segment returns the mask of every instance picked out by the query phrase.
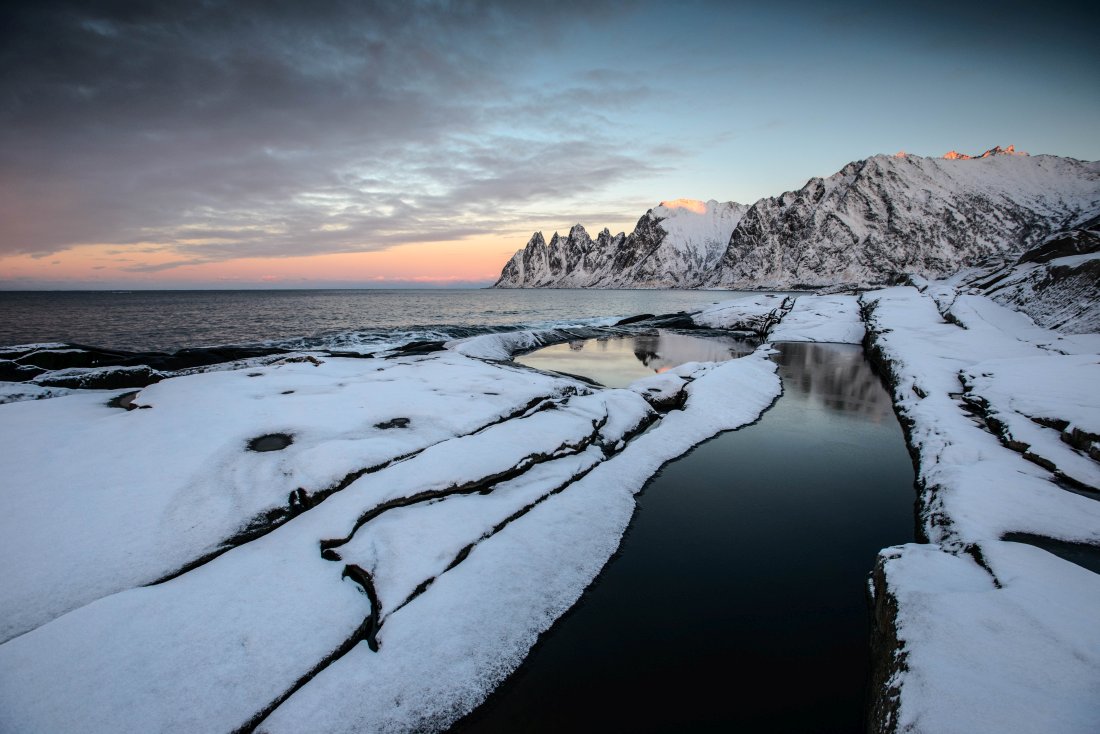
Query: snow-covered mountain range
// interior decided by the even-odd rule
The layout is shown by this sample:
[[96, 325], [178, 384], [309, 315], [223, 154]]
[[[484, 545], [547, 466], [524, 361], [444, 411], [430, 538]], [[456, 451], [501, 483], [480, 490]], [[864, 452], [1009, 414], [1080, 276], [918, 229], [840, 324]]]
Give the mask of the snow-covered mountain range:
[[798, 190], [763, 199], [750, 206], [729, 202], [680, 200], [665, 202], [643, 214], [632, 233], [613, 235], [605, 228], [594, 241], [579, 224], [564, 237], [555, 234], [548, 245], [539, 231], [503, 268], [497, 287], [698, 288], [773, 289], [885, 283], [903, 272], [934, 277], [952, 274], [987, 257], [1021, 253], [1058, 231], [1070, 229], [1100, 213], [1100, 163], [1046, 155], [1029, 156], [1010, 147], [990, 149], [980, 156], [966, 156], [953, 151], [940, 159], [903, 154], [879, 155], [851, 163], [829, 178], [813, 178]]

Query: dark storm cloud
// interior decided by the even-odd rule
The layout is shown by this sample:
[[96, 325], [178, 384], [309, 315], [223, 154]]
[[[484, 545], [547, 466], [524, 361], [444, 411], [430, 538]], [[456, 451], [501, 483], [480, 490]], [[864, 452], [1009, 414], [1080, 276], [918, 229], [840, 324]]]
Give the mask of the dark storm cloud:
[[521, 217], [523, 207], [539, 199], [577, 195], [652, 167], [655, 153], [610, 140], [598, 130], [607, 120], [594, 115], [586, 121], [582, 106], [628, 104], [645, 96], [646, 88], [617, 79], [581, 78], [559, 86], [523, 83], [514, 72], [534, 51], [580, 24], [607, 19], [622, 6], [562, 3], [516, 7], [470, 2], [299, 3], [293, 2], [27, 2], [7, 18], [0, 46], [0, 253], [44, 254], [81, 242], [168, 244], [183, 264], [248, 255], [282, 255], [374, 249], [404, 242], [452, 239], [493, 229]]

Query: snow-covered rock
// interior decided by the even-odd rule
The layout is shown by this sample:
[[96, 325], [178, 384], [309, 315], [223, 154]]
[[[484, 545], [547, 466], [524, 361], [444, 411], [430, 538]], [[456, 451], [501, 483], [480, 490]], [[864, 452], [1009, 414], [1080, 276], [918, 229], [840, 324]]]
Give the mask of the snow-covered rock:
[[1076, 228], [1055, 233], [1018, 257], [1000, 258], [989, 264], [966, 271], [952, 279], [959, 287], [987, 295], [997, 302], [1023, 312], [1041, 326], [1067, 333], [1100, 333], [1100, 217], [1096, 217]]
[[699, 326], [710, 328], [752, 332], [764, 336], [791, 309], [794, 299], [790, 297], [773, 294], [762, 294], [724, 301], [691, 315], [692, 321]]
[[495, 287], [557, 287], [648, 288], [693, 287], [714, 268], [724, 252], [731, 232], [748, 207], [732, 202], [679, 200], [662, 203], [646, 212], [629, 236], [622, 233], [614, 236], [605, 228], [594, 242], [580, 224], [574, 226], [565, 238], [555, 233], [548, 246], [541, 232], [536, 232], [523, 250], [517, 252], [505, 266]]
[[851, 295], [802, 295], [795, 298], [792, 307], [767, 334], [767, 339], [772, 342], [819, 342], [861, 344], [865, 333], [858, 298]]
[[[1100, 712], [1091, 693], [1100, 685], [1100, 646], [1091, 618], [1100, 599], [1100, 576], [1069, 561], [1068, 547], [1096, 557], [1100, 542], [1100, 504], [1091, 491], [1065, 486], [1065, 478], [1087, 487], [1097, 478], [1096, 459], [1088, 454], [1097, 420], [1095, 394], [1097, 353], [1089, 353], [1092, 338], [1059, 336], [983, 296], [956, 293], [950, 286], [935, 283], [866, 293], [861, 297], [867, 322], [869, 352], [891, 381], [896, 410], [907, 430], [907, 440], [918, 461], [919, 529], [927, 543], [883, 550], [872, 578], [877, 647], [872, 728], [878, 731], [1040, 731], [1095, 732], [1100, 725]], [[1063, 430], [1089, 447], [1062, 442]]]
[[[339, 490], [358, 472], [374, 469], [537, 404], [586, 389], [575, 382], [515, 368], [496, 368], [447, 351], [428, 357], [388, 360], [326, 358], [321, 365], [305, 362], [170, 378], [139, 392], [129, 412], [109, 404], [112, 393], [80, 391], [62, 397], [0, 405], [0, 443], [19, 449], [0, 453], [5, 512], [0, 513], [0, 552], [8, 560], [0, 566], [0, 641], [9, 639], [102, 596], [155, 581], [275, 526]], [[291, 436], [292, 444], [272, 453], [249, 450], [251, 440], [274, 433]], [[403, 426], [388, 428], [395, 418], [407, 419]]]

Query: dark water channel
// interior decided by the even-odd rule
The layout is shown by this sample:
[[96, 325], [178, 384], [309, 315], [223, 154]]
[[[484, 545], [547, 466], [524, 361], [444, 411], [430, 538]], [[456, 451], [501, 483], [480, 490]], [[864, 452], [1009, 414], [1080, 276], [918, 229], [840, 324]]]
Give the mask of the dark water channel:
[[879, 548], [913, 540], [913, 470], [887, 394], [856, 345], [783, 344], [778, 359], [785, 393], [757, 424], [718, 436], [665, 467], [640, 495], [637, 513], [618, 553], [574, 609], [545, 634], [522, 667], [455, 730], [465, 732], [668, 732], [695, 731], [796, 732], [855, 732], [863, 730], [869, 665], [866, 579]]

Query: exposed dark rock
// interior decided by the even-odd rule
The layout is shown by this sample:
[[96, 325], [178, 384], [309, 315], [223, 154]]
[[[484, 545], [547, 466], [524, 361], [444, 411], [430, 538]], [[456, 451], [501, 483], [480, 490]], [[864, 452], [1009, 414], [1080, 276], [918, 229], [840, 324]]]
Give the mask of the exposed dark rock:
[[144, 366], [99, 368], [85, 371], [65, 370], [47, 373], [35, 378], [35, 383], [43, 386], [76, 389], [115, 389], [129, 387], [145, 387], [161, 381], [165, 376], [161, 373]]
[[1095, 573], [1100, 574], [1100, 546], [1083, 543], [1074, 543], [1058, 540], [1043, 536], [1026, 533], [1008, 533], [1003, 536], [1002, 540], [1027, 544], [1041, 549]]
[[121, 408], [127, 410], [132, 410], [140, 407], [134, 404], [134, 400], [140, 391], [133, 391], [118, 395], [106, 403], [110, 407]]
[[663, 394], [659, 388], [651, 388], [641, 395], [653, 409], [661, 413], [666, 413], [672, 410], [678, 410], [683, 409], [688, 396], [686, 390], [682, 389], [676, 393], [668, 394]]
[[78, 367], [91, 367], [103, 364], [114, 364], [111, 360], [104, 361], [101, 355], [81, 349], [69, 348], [60, 348], [56, 349], [43, 349], [30, 352], [18, 357], [15, 361], [22, 365], [34, 366], [47, 370], [57, 370]]
[[1100, 250], [1100, 232], [1080, 229], [1061, 232], [1049, 238], [1040, 245], [1029, 250], [1019, 257], [1016, 263], [1021, 264], [1030, 262], [1039, 263], [1045, 263], [1057, 258], [1076, 255], [1093, 253]]
[[879, 555], [870, 577], [869, 600], [872, 627], [870, 648], [871, 656], [871, 699], [868, 712], [868, 733], [873, 734], [893, 734], [897, 729], [900, 700], [900, 687], [890, 682], [896, 679], [897, 674], [906, 670], [906, 652], [898, 637], [897, 624], [898, 602], [889, 589], [884, 570], [885, 556]]
[[654, 314], [641, 314], [639, 315], [633, 316], [622, 319], [615, 323], [613, 326], [622, 326], [648, 320], [654, 318]]
[[252, 451], [261, 452], [265, 452], [276, 451], [284, 449], [293, 443], [293, 435], [282, 433], [275, 433], [273, 434], [268, 434], [251, 439], [248, 444], [248, 449]]
[[4, 359], [0, 359], [0, 381], [17, 382], [24, 382], [32, 379], [37, 376], [46, 372], [44, 368], [31, 365], [20, 364], [12, 360]]
[[671, 314], [665, 314], [654, 316], [649, 319], [649, 323], [656, 327], [670, 329], [674, 329], [695, 330], [700, 328], [692, 319], [690, 314], [683, 312], [678, 312]]
[[397, 428], [406, 428], [410, 423], [410, 419], [405, 417], [398, 417], [390, 420], [375, 424], [375, 428], [383, 430]]
[[317, 366], [323, 365], [323, 361], [311, 355], [298, 355], [296, 356], [288, 357], [277, 361], [274, 364], [308, 363]]
[[[168, 372], [229, 362], [286, 353], [285, 349], [262, 347], [247, 347], [227, 346], [223, 347], [183, 349], [173, 353], [155, 352], [131, 352], [98, 348], [77, 344], [66, 344], [45, 348], [10, 350], [2, 353], [2, 357], [17, 364], [27, 372], [16, 373], [13, 379], [18, 378], [32, 370], [44, 371], [77, 368], [116, 367], [134, 367], [143, 366], [154, 372]], [[12, 370], [0, 360], [0, 370]]]
[[414, 341], [396, 348], [389, 356], [392, 357], [423, 354], [427, 354], [444, 350], [445, 341]]
[[364, 353], [345, 351], [325, 350], [325, 354], [331, 357], [363, 359], [369, 359], [374, 357], [374, 353]]

